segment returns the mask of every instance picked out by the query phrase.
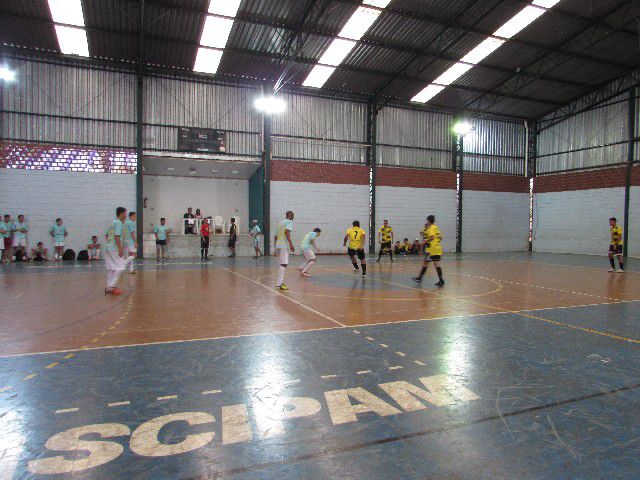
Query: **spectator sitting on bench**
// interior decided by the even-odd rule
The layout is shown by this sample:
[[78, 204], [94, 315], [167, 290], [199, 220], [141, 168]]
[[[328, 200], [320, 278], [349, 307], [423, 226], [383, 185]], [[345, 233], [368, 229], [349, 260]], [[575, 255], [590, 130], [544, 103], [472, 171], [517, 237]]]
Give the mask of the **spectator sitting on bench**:
[[36, 247], [31, 250], [32, 255], [31, 256], [32, 260], [37, 261], [48, 261], [48, 252], [47, 248], [44, 247], [43, 242], [38, 242]]
[[412, 252], [410, 252], [414, 255], [419, 255], [422, 249], [420, 241], [418, 238], [416, 238], [412, 246]]
[[411, 249], [412, 247], [408, 240], [408, 238], [405, 238], [400, 246], [400, 251], [401, 255], [406, 255], [411, 253]]
[[101, 246], [98, 240], [98, 236], [92, 236], [91, 242], [87, 246], [87, 250], [89, 258], [88, 257], [89, 261], [93, 260], [100, 261], [100, 250]]
[[403, 252], [402, 251], [401, 242], [397, 240], [394, 246], [394, 254], [399, 255]]

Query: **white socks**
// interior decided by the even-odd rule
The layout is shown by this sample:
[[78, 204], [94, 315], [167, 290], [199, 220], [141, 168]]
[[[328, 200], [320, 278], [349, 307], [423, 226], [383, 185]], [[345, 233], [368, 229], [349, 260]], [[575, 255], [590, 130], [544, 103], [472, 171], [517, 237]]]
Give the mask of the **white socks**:
[[277, 285], [278, 287], [282, 285], [283, 284], [286, 270], [286, 267], [281, 265], [280, 265], [278, 273]]
[[311, 261], [307, 261], [305, 266], [302, 271], [302, 273], [308, 273], [308, 272], [315, 263], [315, 260], [309, 260]]

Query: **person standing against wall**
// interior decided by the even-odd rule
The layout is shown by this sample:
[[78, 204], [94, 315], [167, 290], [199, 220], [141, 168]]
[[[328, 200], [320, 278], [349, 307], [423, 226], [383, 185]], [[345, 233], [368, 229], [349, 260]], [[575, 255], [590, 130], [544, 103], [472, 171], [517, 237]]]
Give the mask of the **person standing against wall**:
[[200, 230], [201, 240], [201, 259], [208, 262], [208, 251], [210, 243], [210, 226], [207, 218], [202, 219], [202, 225]]
[[61, 218], [57, 218], [56, 223], [52, 226], [50, 230], [50, 234], [54, 240], [54, 244], [55, 252], [54, 261], [63, 261], [63, 256], [65, 245], [66, 245], [65, 240], [68, 235], [68, 232]]
[[228, 258], [232, 258], [236, 256], [236, 252], [237, 230], [237, 226], [235, 222], [235, 218], [231, 218], [231, 222], [229, 232], [229, 236], [228, 247], [232, 253]]
[[14, 236], [13, 240], [14, 256], [14, 260], [18, 252], [22, 252], [22, 260], [28, 260], [28, 254], [26, 242], [26, 235], [28, 231], [28, 225], [26, 224], [24, 215], [18, 215], [18, 219], [17, 222], [14, 222]]
[[258, 258], [264, 254], [261, 252], [260, 243], [260, 236], [262, 235], [262, 231], [258, 225], [258, 220], [254, 219], [251, 224], [251, 228], [250, 229], [249, 234], [252, 238], [255, 252], [254, 258]]

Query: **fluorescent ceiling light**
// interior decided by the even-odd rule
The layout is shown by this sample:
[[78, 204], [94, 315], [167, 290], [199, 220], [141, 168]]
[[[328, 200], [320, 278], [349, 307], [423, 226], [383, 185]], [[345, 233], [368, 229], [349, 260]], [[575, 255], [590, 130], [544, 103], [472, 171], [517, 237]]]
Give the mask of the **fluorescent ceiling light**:
[[494, 32], [492, 36], [485, 39], [429, 85], [411, 99], [413, 101], [425, 103], [443, 90], [445, 86], [450, 85], [483, 60], [514, 36], [544, 14], [550, 8], [556, 5], [561, 0], [534, 0], [531, 5], [525, 7]]
[[[363, 6], [359, 6], [351, 16], [338, 34], [338, 38], [334, 39], [318, 61], [319, 65], [315, 65], [302, 84], [305, 86], [317, 88], [321, 88], [333, 73], [336, 67], [343, 61], [356, 45], [357, 41], [361, 39], [370, 28], [382, 12], [379, 9], [384, 9], [389, 4], [391, 0], [363, 0]], [[377, 9], [369, 8], [366, 5], [377, 7]]]
[[212, 14], [222, 15], [230, 17], [235, 17], [239, 8], [240, 4], [242, 0], [210, 0], [208, 12]]
[[221, 48], [225, 47], [233, 25], [233, 20], [219, 17], [208, 16], [205, 21], [205, 22], [200, 42], [200, 45], [208, 47]]
[[1, 80], [8, 83], [15, 81], [16, 77], [16, 72], [5, 66], [0, 66], [0, 80]]
[[81, 2], [80, 0], [48, 0], [49, 7], [54, 23], [58, 23], [63, 24], [84, 27], [85, 25]]
[[223, 51], [221, 50], [215, 50], [199, 47], [197, 53], [193, 70], [197, 72], [215, 74], [217, 71], [222, 57]]
[[55, 29], [60, 49], [63, 54], [84, 56], [88, 58], [89, 54], [86, 32], [83, 28], [69, 27], [59, 25], [55, 25]]
[[303, 83], [303, 86], [318, 88], [321, 88], [326, 82], [336, 69], [336, 67], [331, 67], [323, 65], [316, 65], [312, 70]]

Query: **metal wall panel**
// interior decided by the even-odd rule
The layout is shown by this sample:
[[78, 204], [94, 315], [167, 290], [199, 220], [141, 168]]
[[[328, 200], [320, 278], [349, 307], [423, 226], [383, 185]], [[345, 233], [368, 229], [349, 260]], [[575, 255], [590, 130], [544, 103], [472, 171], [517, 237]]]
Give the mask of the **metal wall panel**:
[[238, 131], [243, 132], [261, 132], [261, 115], [253, 108], [253, 103], [259, 92], [253, 89], [171, 79], [150, 77], [145, 79], [145, 123], [173, 126], [196, 127]]
[[6, 113], [3, 117], [1, 137], [7, 139], [22, 141], [26, 143], [49, 143], [100, 146], [132, 148], [136, 147], [135, 129], [132, 125], [99, 120], [83, 120], [54, 117], [44, 117], [27, 114], [12, 114]]
[[451, 168], [452, 137], [450, 131], [452, 120], [452, 115], [403, 108], [385, 107], [380, 112], [378, 116], [378, 139], [377, 160], [378, 164], [419, 168], [446, 169]]
[[550, 127], [541, 131], [538, 140], [538, 149], [537, 171], [540, 173], [602, 166], [627, 162], [627, 146], [623, 143], [628, 141], [628, 98], [625, 94], [612, 99], [604, 105], [569, 117]]
[[525, 175], [526, 171], [525, 158], [526, 144], [524, 123], [509, 123], [500, 121], [484, 119], [473, 119], [469, 121], [475, 129], [464, 137], [465, 158], [464, 165], [465, 170], [472, 171], [499, 174]]
[[337, 162], [360, 163], [366, 163], [366, 146], [343, 144], [319, 141], [315, 141], [287, 138], [274, 138], [272, 145], [274, 150], [272, 154], [273, 158], [300, 160], [333, 161]]
[[17, 70], [18, 81], [4, 85], [3, 109], [28, 113], [36, 113], [108, 120], [135, 121], [135, 100], [132, 96], [135, 92], [135, 75], [131, 74], [70, 66], [24, 61], [17, 61], [11, 65]]
[[385, 107], [380, 112], [378, 116], [378, 142], [382, 144], [413, 147], [418, 147], [451, 151], [452, 147], [451, 125], [452, 121], [452, 115], [415, 110], [410, 110], [405, 108]]
[[343, 100], [291, 94], [281, 95], [287, 104], [287, 110], [282, 114], [273, 117], [273, 135], [285, 135], [337, 141], [342, 140], [364, 143], [366, 139], [366, 104]]

